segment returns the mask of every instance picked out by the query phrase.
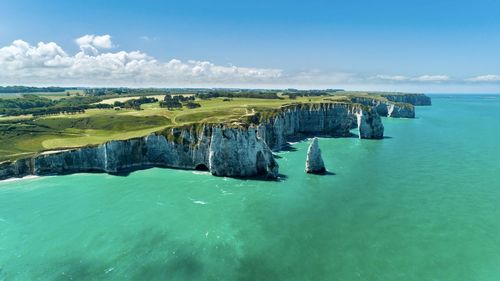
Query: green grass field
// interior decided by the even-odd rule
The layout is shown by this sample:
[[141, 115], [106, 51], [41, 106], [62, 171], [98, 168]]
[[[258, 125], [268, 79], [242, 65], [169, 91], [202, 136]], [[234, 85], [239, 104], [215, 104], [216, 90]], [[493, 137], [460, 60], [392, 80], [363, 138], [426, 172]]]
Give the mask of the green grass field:
[[67, 90], [63, 92], [40, 92], [18, 93], [0, 93], [0, 98], [17, 98], [21, 97], [26, 94], [31, 94], [40, 96], [55, 100], [63, 98], [72, 97], [79, 95], [84, 95], [84, 91], [82, 90]]
[[[46, 150], [52, 150], [103, 143], [110, 140], [119, 140], [142, 136], [174, 126], [182, 126], [195, 123], [215, 123], [241, 121], [257, 112], [276, 109], [284, 105], [294, 103], [313, 103], [339, 101], [346, 101], [346, 94], [341, 95], [310, 97], [299, 97], [293, 100], [286, 97], [282, 99], [235, 98], [225, 102], [222, 98], [215, 98], [208, 100], [195, 100], [202, 106], [191, 110], [185, 107], [181, 109], [169, 110], [160, 107], [158, 102], [142, 105], [141, 110], [88, 109], [85, 113], [78, 114], [37, 117], [26, 116], [0, 117], [0, 162], [22, 158]], [[102, 103], [112, 103], [118, 99], [103, 100]], [[160, 100], [164, 96], [154, 96]], [[129, 99], [129, 96], [122, 99]]]

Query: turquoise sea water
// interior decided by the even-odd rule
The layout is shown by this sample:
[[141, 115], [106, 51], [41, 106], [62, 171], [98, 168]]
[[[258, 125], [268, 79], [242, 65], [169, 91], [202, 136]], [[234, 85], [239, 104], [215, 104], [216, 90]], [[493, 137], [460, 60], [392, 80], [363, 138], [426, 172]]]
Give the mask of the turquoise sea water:
[[385, 280], [500, 280], [500, 96], [433, 96], [433, 107], [417, 107], [417, 120], [384, 119], [387, 138], [380, 141], [352, 139], [319, 139], [326, 165], [335, 175], [316, 176], [303, 173], [308, 142], [294, 144], [295, 151], [278, 152], [281, 173], [288, 176], [279, 182], [269, 182], [220, 178], [197, 172], [165, 169], [151, 169], [135, 172], [126, 177], [97, 174], [85, 174], [29, 179], [0, 183], [0, 280]]

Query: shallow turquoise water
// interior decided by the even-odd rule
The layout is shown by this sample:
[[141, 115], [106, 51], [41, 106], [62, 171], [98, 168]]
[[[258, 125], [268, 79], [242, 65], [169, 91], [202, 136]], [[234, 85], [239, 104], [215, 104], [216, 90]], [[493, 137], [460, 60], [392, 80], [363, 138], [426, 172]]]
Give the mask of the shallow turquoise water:
[[92, 174], [47, 177], [0, 183], [0, 280], [385, 280], [500, 280], [500, 96], [433, 96], [433, 106], [417, 108], [418, 118], [413, 120], [384, 119], [387, 138], [381, 141], [360, 140], [353, 138], [320, 140], [326, 166], [336, 175], [316, 176], [303, 173], [307, 142], [294, 144], [295, 151], [280, 152], [280, 171], [288, 177], [280, 182], [248, 181], [213, 177], [208, 174], [166, 169], [152, 169], [135, 172], [126, 177]]

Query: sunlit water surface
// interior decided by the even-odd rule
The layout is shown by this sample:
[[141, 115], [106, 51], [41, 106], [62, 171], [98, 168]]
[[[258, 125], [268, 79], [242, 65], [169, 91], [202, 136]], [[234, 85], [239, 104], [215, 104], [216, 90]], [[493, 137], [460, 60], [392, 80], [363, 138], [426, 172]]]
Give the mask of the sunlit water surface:
[[135, 172], [125, 177], [102, 174], [85, 174], [27, 179], [0, 183], [0, 280], [302, 280], [500, 280], [500, 96], [433, 96], [433, 107], [417, 107], [417, 119], [384, 119], [387, 138], [379, 141], [350, 138], [319, 139], [327, 168], [336, 175], [315, 176], [303, 173], [308, 142], [293, 144], [294, 151], [279, 152], [280, 172], [287, 176], [279, 182], [270, 182], [221, 178], [198, 172], [155, 168]]

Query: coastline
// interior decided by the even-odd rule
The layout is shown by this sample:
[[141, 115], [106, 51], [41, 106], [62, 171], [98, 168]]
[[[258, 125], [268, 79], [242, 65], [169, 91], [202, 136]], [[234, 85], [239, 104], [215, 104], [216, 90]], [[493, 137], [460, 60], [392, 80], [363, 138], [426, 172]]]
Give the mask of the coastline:
[[[357, 129], [358, 137], [368, 139], [383, 139], [384, 130], [379, 113], [381, 104], [377, 102], [369, 106], [365, 104], [332, 102], [331, 103], [291, 105], [283, 107], [273, 115], [257, 123], [243, 124], [208, 124], [197, 127], [174, 128], [169, 131], [149, 135], [144, 137], [118, 141], [112, 141], [99, 145], [73, 149], [65, 149], [42, 152], [33, 157], [5, 164], [0, 169], [0, 179], [30, 175], [51, 175], [88, 172], [118, 173], [151, 167], [158, 167], [194, 170], [208, 170], [213, 175], [235, 177], [252, 177], [277, 178], [279, 171], [271, 151], [280, 150], [286, 146], [287, 142], [312, 136], [347, 137], [352, 136], [351, 129]], [[411, 109], [412, 115], [392, 116], [399, 117], [414, 118], [414, 110], [412, 105]], [[410, 102], [415, 102], [414, 96], [410, 95]], [[430, 102], [431, 98], [421, 95]], [[393, 106], [394, 104], [383, 104], [383, 106]]]

